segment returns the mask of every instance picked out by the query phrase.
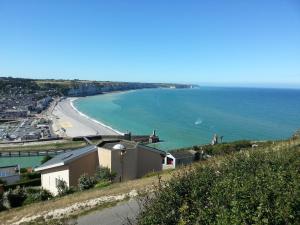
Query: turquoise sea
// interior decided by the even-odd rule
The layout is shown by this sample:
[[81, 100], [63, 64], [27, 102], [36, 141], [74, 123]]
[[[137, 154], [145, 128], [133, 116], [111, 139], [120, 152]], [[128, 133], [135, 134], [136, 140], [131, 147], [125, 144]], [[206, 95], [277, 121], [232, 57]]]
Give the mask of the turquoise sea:
[[[199, 144], [209, 144], [214, 133], [224, 136], [224, 141], [228, 141], [244, 139], [255, 140], [283, 139], [291, 136], [296, 130], [300, 128], [300, 90], [286, 89], [266, 89], [244, 88], [210, 88], [206, 87], [197, 89], [149, 89], [93, 96], [77, 99], [74, 103], [76, 108], [90, 117], [102, 122], [122, 132], [130, 131], [134, 134], [151, 134], [153, 129], [156, 129], [159, 136], [164, 141], [156, 145], [156, 147], [167, 150]], [[35, 166], [39, 165], [42, 157], [13, 157], [11, 158], [0, 158], [0, 166], [15, 164], [19, 164], [23, 167]]]
[[224, 137], [223, 141], [230, 141], [243, 139], [256, 140], [282, 139], [290, 137], [297, 129], [300, 129], [300, 90], [290, 89], [236, 88], [205, 87], [194, 89], [149, 89], [93, 96], [77, 99], [74, 104], [77, 109], [90, 117], [100, 121], [122, 132], [130, 131], [134, 134], [150, 134], [155, 128], [163, 142], [155, 146], [165, 150], [169, 150], [177, 148], [209, 143], [214, 133]]

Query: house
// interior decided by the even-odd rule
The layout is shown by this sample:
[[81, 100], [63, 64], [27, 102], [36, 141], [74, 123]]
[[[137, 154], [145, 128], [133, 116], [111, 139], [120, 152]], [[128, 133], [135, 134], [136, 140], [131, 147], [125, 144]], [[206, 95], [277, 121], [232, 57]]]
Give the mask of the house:
[[167, 154], [163, 151], [137, 143], [137, 142], [122, 140], [113, 140], [109, 141], [104, 141], [97, 146], [99, 146], [98, 153], [99, 151], [100, 167], [108, 167], [112, 171], [117, 173], [116, 180], [121, 181], [129, 180], [139, 178], [143, 176], [148, 173], [162, 170], [162, 160], [165, 156]]
[[86, 147], [60, 154], [35, 169], [35, 171], [41, 171], [41, 183], [43, 188], [48, 190], [56, 195], [57, 193], [57, 188], [56, 188], [58, 180], [64, 180], [68, 187], [77, 186], [79, 177], [84, 173], [90, 176], [94, 175], [99, 167], [108, 167], [109, 169], [117, 174], [115, 181], [124, 181], [139, 178], [150, 172], [162, 170], [162, 160], [165, 156], [165, 152], [141, 144], [133, 141], [119, 140], [109, 140], [103, 141], [97, 146], [95, 145], [90, 145]]
[[163, 165], [163, 169], [173, 169], [179, 166], [183, 165], [190, 164], [195, 161], [196, 151], [192, 150], [187, 150], [189, 151], [183, 151], [171, 152], [167, 153], [165, 159], [164, 157]]
[[0, 179], [5, 182], [5, 183], [9, 185], [9, 184], [13, 184], [19, 181], [20, 179], [20, 170], [19, 165], [10, 165], [12, 166], [8, 166], [0, 167]]
[[98, 149], [96, 145], [91, 145], [86, 147], [71, 151], [66, 152], [58, 155], [35, 169], [35, 171], [41, 171], [41, 184], [43, 188], [51, 192], [56, 195], [57, 193], [57, 189], [56, 187], [58, 180], [64, 180], [68, 187], [74, 186], [78, 186], [78, 180], [81, 175], [85, 173], [91, 176], [95, 174], [95, 172], [99, 165], [98, 153]]

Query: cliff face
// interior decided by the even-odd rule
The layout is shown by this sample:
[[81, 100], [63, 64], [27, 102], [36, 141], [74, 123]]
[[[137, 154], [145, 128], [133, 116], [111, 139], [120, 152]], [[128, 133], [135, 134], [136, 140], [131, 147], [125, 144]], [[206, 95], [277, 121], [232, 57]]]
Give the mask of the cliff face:
[[78, 85], [80, 86], [70, 88], [67, 93], [68, 96], [86, 96], [100, 94], [105, 92], [120, 91], [132, 90], [148, 88], [190, 88], [190, 85], [166, 84], [141, 83], [122, 83], [112, 82], [108, 82], [106, 83], [85, 83]]
[[28, 94], [32, 95], [43, 94], [41, 98], [48, 95], [53, 96], [58, 96], [56, 95], [65, 96], [84, 96], [100, 94], [104, 92], [120, 91], [140, 89], [149, 88], [190, 88], [191, 85], [180, 84], [164, 83], [149, 83], [127, 82], [121, 82], [99, 81], [77, 80], [56, 80], [52, 79], [46, 80], [39, 80], [27, 79], [4, 77], [0, 77], [0, 94], [4, 95], [21, 94]]

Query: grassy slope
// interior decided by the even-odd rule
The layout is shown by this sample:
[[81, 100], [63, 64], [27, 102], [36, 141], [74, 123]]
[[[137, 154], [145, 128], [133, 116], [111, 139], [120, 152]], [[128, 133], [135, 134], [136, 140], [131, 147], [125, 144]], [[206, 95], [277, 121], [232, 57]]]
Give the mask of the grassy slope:
[[244, 150], [238, 153], [232, 153], [225, 156], [213, 158], [204, 165], [199, 164], [186, 171], [181, 171], [176, 175], [167, 183], [161, 186], [156, 190], [154, 198], [146, 199], [145, 204], [145, 208], [140, 215], [138, 224], [144, 225], [157, 224], [171, 225], [176, 224], [184, 225], [203, 224], [299, 224], [300, 190], [300, 147], [299, 140], [278, 143], [275, 145], [259, 149], [248, 150]]

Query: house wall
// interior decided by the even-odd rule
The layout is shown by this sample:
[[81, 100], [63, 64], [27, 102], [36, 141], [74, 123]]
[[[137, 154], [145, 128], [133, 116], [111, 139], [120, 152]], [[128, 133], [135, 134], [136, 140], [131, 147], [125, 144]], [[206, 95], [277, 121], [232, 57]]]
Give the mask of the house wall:
[[72, 187], [78, 186], [78, 180], [81, 175], [85, 173], [86, 174], [90, 176], [94, 176], [96, 171], [99, 166], [99, 162], [98, 153], [97, 151], [93, 152], [92, 152], [73, 161], [69, 164], [69, 186], [74, 186]]
[[144, 149], [140, 147], [139, 147], [137, 152], [138, 157], [137, 164], [137, 178], [139, 178], [151, 172], [160, 171], [162, 170], [162, 161], [163, 159], [159, 153]]
[[189, 157], [176, 159], [176, 164], [175, 166], [177, 167], [181, 165], [185, 165], [190, 164], [194, 162], [194, 156]]
[[41, 180], [42, 188], [43, 188], [49, 191], [55, 195], [57, 194], [56, 181], [56, 179], [60, 179], [66, 181], [66, 182], [69, 187], [69, 170], [68, 166], [61, 166], [59, 167], [58, 167], [41, 171]]
[[121, 151], [113, 151], [114, 160], [113, 163], [114, 168], [118, 168], [118, 176], [119, 178], [122, 177], [122, 181], [125, 181], [135, 179], [137, 178], [137, 150], [135, 149], [127, 149], [125, 154], [121, 157]]
[[7, 185], [13, 184], [19, 181], [20, 181], [20, 175], [18, 174], [14, 175], [12, 175], [4, 177], [0, 177], [1, 180], [6, 182]]
[[125, 154], [121, 157], [121, 150], [110, 150], [102, 148], [99, 148], [98, 152], [99, 156], [99, 163], [101, 167], [106, 167], [110, 168], [112, 172], [116, 172], [117, 174], [115, 181], [124, 181], [134, 179], [137, 177], [136, 166], [137, 157], [136, 150], [131, 149], [127, 149]]
[[111, 169], [111, 151], [107, 149], [102, 148], [98, 148], [99, 161], [99, 165], [102, 167], [106, 167], [110, 169]]

